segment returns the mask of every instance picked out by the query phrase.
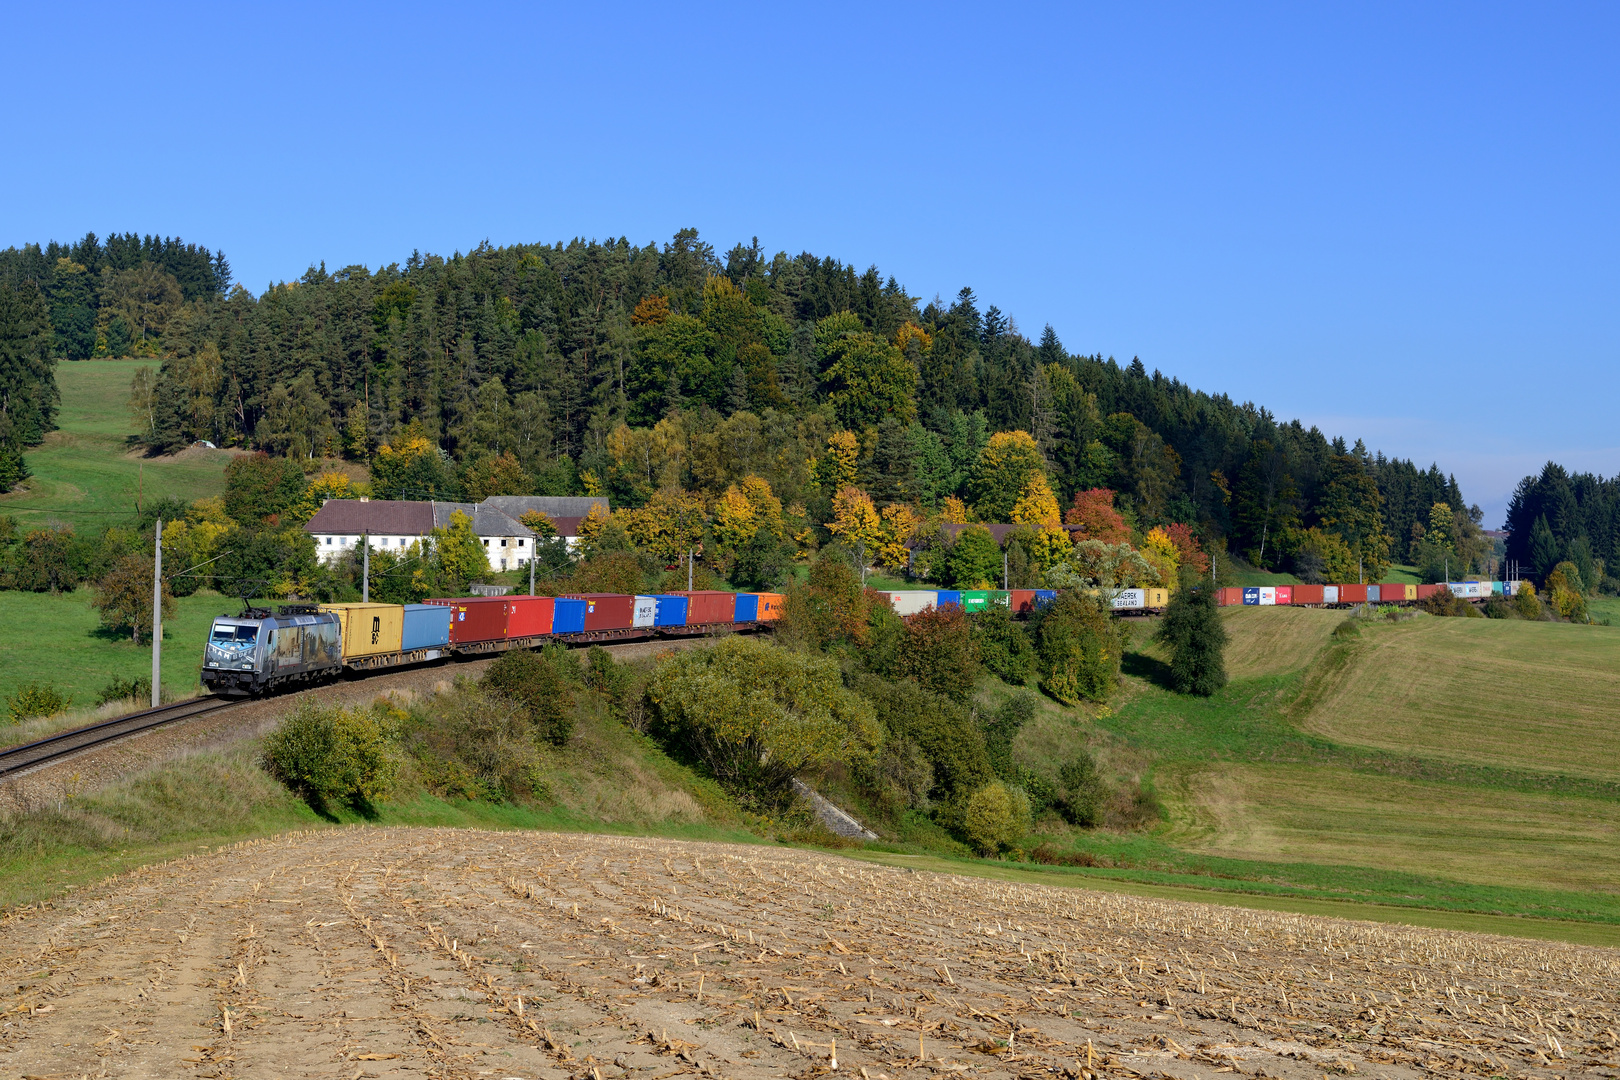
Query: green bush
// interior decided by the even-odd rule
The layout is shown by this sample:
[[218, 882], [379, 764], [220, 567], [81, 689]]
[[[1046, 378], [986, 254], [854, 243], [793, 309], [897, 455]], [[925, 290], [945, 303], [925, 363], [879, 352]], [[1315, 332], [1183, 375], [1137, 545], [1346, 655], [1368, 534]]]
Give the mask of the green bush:
[[545, 795], [544, 760], [527, 707], [512, 698], [464, 686], [446, 698], [437, 699], [430, 715], [414, 714], [404, 733], [404, 745], [423, 784], [435, 794], [449, 798], [485, 799], [495, 801], [529, 799]]
[[917, 683], [926, 690], [964, 703], [971, 694], [980, 669], [978, 646], [975, 642], [970, 621], [960, 606], [953, 604], [926, 610], [906, 620], [905, 635], [896, 663], [898, 674]]
[[1223, 654], [1227, 636], [1216, 605], [1214, 588], [1200, 586], [1179, 588], [1171, 600], [1156, 637], [1171, 650], [1171, 684], [1178, 693], [1209, 697], [1227, 683]]
[[1110, 794], [1108, 786], [1098, 769], [1094, 757], [1082, 748], [1059, 770], [1059, 787], [1054, 801], [1062, 817], [1071, 824], [1086, 827], [1093, 827], [1101, 823]]
[[151, 693], [151, 676], [142, 676], [132, 679], [115, 678], [105, 685], [99, 693], [96, 702], [98, 706], [133, 699], [139, 702], [149, 704]]
[[578, 675], [578, 664], [564, 650], [559, 658], [549, 647], [541, 653], [525, 650], [510, 650], [502, 654], [484, 673], [479, 685], [488, 693], [506, 698], [524, 709], [536, 737], [558, 746], [566, 745], [573, 732], [573, 697], [571, 683], [564, 673]]
[[867, 765], [881, 747], [884, 734], [868, 701], [844, 687], [841, 673], [834, 659], [791, 651], [756, 639], [732, 636], [709, 648], [684, 651], [659, 665], [646, 694], [663, 732], [702, 759], [715, 777], [745, 801], [774, 805], [798, 771], [835, 762], [856, 767]]
[[615, 662], [611, 654], [603, 646], [593, 644], [587, 652], [584, 676], [585, 687], [603, 694], [611, 701], [617, 703], [621, 701], [631, 681], [629, 670]]
[[1023, 627], [1013, 619], [1009, 609], [996, 605], [987, 608], [971, 617], [973, 634], [983, 666], [1005, 682], [1015, 686], [1027, 686], [1034, 676], [1037, 658], [1035, 649]]
[[1040, 613], [1036, 632], [1040, 688], [1062, 703], [1074, 705], [1084, 698], [1103, 701], [1117, 688], [1124, 642], [1109, 610], [1100, 599], [1066, 590]]
[[1029, 799], [1023, 791], [994, 780], [974, 792], [966, 801], [961, 814], [961, 830], [967, 840], [983, 855], [993, 855], [1005, 846], [1012, 846], [1027, 834], [1031, 825]]
[[969, 711], [958, 703], [929, 692], [910, 682], [890, 682], [872, 675], [863, 675], [854, 682], [855, 689], [874, 706], [891, 740], [901, 739], [914, 743], [931, 764], [933, 785], [930, 794], [944, 800], [966, 795], [994, 778], [982, 733]]
[[1012, 743], [1024, 726], [1034, 719], [1037, 699], [1027, 691], [1012, 695], [983, 726], [987, 757], [991, 767], [997, 776], [1006, 781], [1015, 781], [1023, 778], [1015, 776], [1012, 755]]
[[398, 716], [383, 704], [367, 708], [320, 705], [306, 698], [263, 741], [264, 762], [269, 772], [289, 788], [315, 801], [334, 800], [359, 805], [375, 802], [390, 793], [397, 779], [398, 761], [397, 752]]
[[72, 697], [57, 689], [53, 684], [30, 682], [19, 686], [16, 692], [7, 699], [11, 721], [15, 723], [34, 718], [51, 716], [66, 710], [71, 705]]
[[1535, 591], [1534, 587], [1527, 583], [1523, 583], [1513, 598], [1513, 604], [1521, 618], [1529, 620], [1540, 620], [1544, 618], [1544, 611], [1542, 601]]

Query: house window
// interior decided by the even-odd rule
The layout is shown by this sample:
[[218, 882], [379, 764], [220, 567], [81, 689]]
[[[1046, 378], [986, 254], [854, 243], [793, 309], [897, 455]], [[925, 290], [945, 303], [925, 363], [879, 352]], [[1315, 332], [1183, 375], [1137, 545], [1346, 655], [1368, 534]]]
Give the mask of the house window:
[[335, 539], [331, 536], [327, 536], [325, 539], [325, 543], [327, 546], [331, 546]]
[[517, 542], [517, 547], [521, 548], [525, 547], [525, 541], [523, 538], [519, 538]]
[[489, 547], [489, 541], [486, 537], [482, 542], [484, 547]]
[[507, 538], [501, 538], [501, 545], [503, 548], [508, 546], [508, 542]]

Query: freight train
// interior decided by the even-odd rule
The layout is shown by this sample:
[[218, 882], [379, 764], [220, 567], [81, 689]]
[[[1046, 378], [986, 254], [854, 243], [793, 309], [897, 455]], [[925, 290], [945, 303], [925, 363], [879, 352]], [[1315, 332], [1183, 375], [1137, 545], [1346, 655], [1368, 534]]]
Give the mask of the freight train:
[[[1392, 583], [1354, 585], [1307, 585], [1218, 588], [1218, 605], [1344, 607], [1366, 604], [1415, 604], [1448, 587], [1456, 597], [1478, 604], [1493, 597], [1515, 596], [1521, 583], [1494, 581], [1419, 585]], [[1007, 608], [1015, 615], [1027, 615], [1057, 596], [1054, 590], [899, 590], [879, 593], [897, 613], [905, 617], [932, 608], [956, 605], [971, 613], [995, 606]], [[1168, 605], [1169, 591], [1162, 587], [1091, 591], [1107, 597], [1111, 607], [1122, 615], [1160, 615]]]
[[1229, 587], [1218, 590], [1217, 603], [1222, 606], [1284, 606], [1345, 607], [1363, 604], [1401, 605], [1417, 603], [1428, 599], [1444, 589], [1449, 589], [1453, 596], [1474, 603], [1481, 603], [1492, 598], [1510, 598], [1529, 582], [1515, 581], [1452, 582], [1426, 585], [1395, 583], [1344, 585], [1308, 585], [1302, 584], [1255, 587]]
[[521, 648], [535, 648], [552, 641], [582, 643], [696, 635], [724, 629], [739, 630], [764, 626], [780, 618], [784, 601], [782, 594], [697, 591], [659, 595], [584, 594], [559, 597], [504, 596], [429, 599], [419, 604], [352, 603], [285, 605], [274, 610], [247, 607], [240, 616], [216, 618], [206, 644], [200, 680], [210, 692], [227, 696], [247, 696], [330, 681], [346, 672], [361, 673], [428, 662], [451, 656], [477, 656]]

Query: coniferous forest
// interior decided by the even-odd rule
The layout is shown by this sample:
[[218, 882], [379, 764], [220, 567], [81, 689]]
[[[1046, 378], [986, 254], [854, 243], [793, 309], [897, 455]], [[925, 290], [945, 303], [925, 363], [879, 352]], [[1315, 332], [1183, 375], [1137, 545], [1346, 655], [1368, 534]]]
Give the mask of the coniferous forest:
[[[1485, 571], [1479, 519], [1450, 476], [1275, 417], [1262, 406], [1194, 388], [1141, 363], [1070, 351], [1049, 325], [1034, 335], [969, 286], [946, 298], [912, 296], [895, 277], [808, 253], [767, 255], [757, 240], [722, 253], [688, 229], [661, 246], [609, 240], [478, 248], [448, 257], [418, 254], [383, 268], [317, 266], [256, 296], [233, 281], [225, 254], [175, 239], [129, 234], [0, 251], [0, 487], [26, 477], [26, 452], [54, 426], [53, 364], [113, 356], [151, 356], [153, 368], [130, 388], [142, 443], [156, 455], [203, 440], [305, 462], [342, 457], [370, 465], [377, 497], [479, 498], [491, 494], [608, 494], [616, 508], [636, 509], [674, 488], [714, 502], [755, 476], [802, 529], [822, 529], [848, 507], [834, 506], [842, 486], [856, 486], [880, 504], [989, 522], [1014, 520], [1034, 462], [1059, 506], [1084, 517], [1088, 493], [1105, 488], [1132, 534], [1182, 524], [1205, 550], [1227, 550], [1258, 566], [1334, 580], [1348, 568], [1419, 562], [1442, 547]], [[1527, 566], [1582, 550], [1612, 567], [1620, 544], [1612, 482], [1557, 472], [1522, 486], [1510, 521]], [[1533, 558], [1527, 546], [1543, 518], [1550, 538]]]

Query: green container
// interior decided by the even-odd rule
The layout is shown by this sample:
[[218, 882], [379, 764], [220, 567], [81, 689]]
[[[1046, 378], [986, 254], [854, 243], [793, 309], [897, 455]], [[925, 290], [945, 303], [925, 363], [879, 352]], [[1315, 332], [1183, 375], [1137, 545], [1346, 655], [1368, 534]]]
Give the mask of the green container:
[[1011, 605], [1010, 600], [1010, 592], [998, 590], [991, 590], [987, 593], [989, 605], [996, 606], [1010, 610]]
[[962, 590], [961, 595], [961, 602], [963, 610], [970, 614], [985, 610], [991, 601], [991, 597], [995, 594], [988, 590]]

